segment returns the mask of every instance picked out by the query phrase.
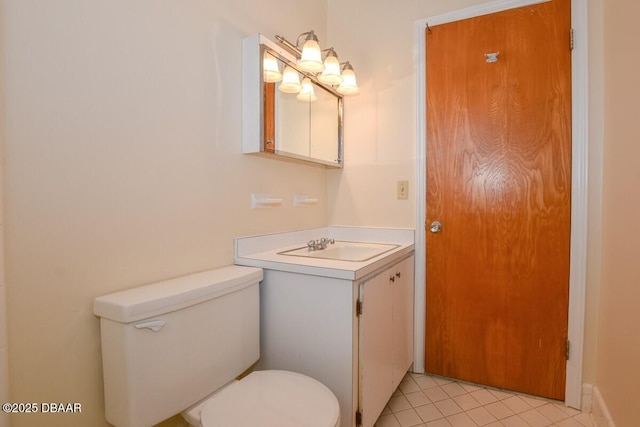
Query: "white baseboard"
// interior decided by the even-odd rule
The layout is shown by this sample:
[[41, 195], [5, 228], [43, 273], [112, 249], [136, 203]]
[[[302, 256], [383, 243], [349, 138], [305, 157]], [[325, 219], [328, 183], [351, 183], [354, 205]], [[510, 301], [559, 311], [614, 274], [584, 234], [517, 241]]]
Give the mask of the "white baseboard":
[[585, 413], [591, 413], [593, 408], [592, 404], [593, 398], [592, 400], [593, 392], [593, 385], [591, 384], [584, 383], [582, 388], [581, 411]]
[[615, 424], [609, 412], [606, 404], [597, 386], [593, 386], [592, 403], [591, 414], [593, 422], [595, 427], [615, 427]]

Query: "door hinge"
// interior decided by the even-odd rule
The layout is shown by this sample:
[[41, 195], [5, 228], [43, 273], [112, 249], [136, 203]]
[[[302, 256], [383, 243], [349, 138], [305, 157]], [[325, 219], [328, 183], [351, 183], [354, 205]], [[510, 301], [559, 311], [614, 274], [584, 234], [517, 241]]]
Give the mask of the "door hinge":
[[362, 425], [362, 412], [359, 410], [357, 410], [355, 414], [355, 424], [357, 427]]
[[572, 51], [574, 48], [574, 30], [572, 27], [570, 30], [570, 50]]
[[570, 341], [567, 339], [565, 342], [565, 354], [566, 360], [569, 360], [570, 358]]
[[356, 303], [356, 314], [357, 316], [361, 316], [363, 311], [363, 302], [359, 300], [357, 300]]

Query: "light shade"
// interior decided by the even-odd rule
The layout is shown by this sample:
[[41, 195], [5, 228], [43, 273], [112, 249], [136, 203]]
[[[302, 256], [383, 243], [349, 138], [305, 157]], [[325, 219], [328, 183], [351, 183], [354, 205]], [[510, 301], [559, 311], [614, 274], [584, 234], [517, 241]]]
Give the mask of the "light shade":
[[342, 72], [343, 81], [336, 90], [340, 93], [344, 95], [355, 95], [359, 93], [359, 89], [357, 85], [356, 78], [355, 74], [351, 65], [347, 61]]
[[333, 49], [330, 49], [325, 59], [324, 64], [325, 68], [321, 75], [318, 76], [318, 80], [324, 84], [333, 85], [338, 85], [343, 82], [343, 78], [340, 73], [340, 65], [338, 60], [337, 55]]
[[314, 102], [317, 98], [315, 94], [314, 87], [310, 79], [305, 77], [302, 81], [302, 88], [300, 92], [297, 96], [297, 100], [308, 102]]
[[298, 72], [290, 66], [286, 66], [283, 72], [283, 76], [282, 81], [279, 86], [279, 91], [286, 93], [299, 93], [302, 87], [300, 82], [300, 78]]
[[321, 56], [321, 50], [316, 37], [313, 32], [310, 32], [302, 48], [301, 57], [297, 62], [298, 66], [304, 71], [313, 72], [319, 72], [323, 71], [324, 67]]
[[264, 82], [273, 83], [281, 81], [283, 77], [280, 71], [278, 61], [276, 58], [267, 52], [264, 53], [263, 60], [263, 76]]

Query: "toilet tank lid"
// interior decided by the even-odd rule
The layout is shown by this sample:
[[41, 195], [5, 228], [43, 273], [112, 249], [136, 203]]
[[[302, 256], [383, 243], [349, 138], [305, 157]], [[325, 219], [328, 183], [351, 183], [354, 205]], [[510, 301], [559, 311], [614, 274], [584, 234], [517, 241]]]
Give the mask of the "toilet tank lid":
[[93, 306], [95, 315], [121, 323], [129, 323], [174, 311], [212, 299], [234, 292], [257, 283], [262, 280], [263, 274], [262, 269], [258, 268], [233, 265], [180, 277], [130, 289], [95, 298]]

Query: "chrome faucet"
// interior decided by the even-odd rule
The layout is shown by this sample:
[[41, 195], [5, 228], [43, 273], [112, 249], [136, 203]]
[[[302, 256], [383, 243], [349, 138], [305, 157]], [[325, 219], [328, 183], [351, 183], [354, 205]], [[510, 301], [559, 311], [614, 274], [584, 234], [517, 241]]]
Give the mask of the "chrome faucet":
[[326, 249], [327, 245], [330, 244], [335, 244], [335, 239], [322, 238], [318, 240], [311, 240], [307, 243], [308, 251], [313, 251]]

